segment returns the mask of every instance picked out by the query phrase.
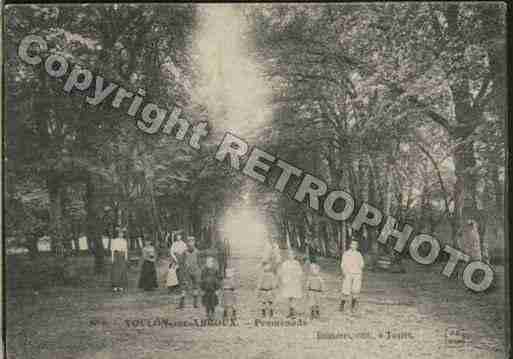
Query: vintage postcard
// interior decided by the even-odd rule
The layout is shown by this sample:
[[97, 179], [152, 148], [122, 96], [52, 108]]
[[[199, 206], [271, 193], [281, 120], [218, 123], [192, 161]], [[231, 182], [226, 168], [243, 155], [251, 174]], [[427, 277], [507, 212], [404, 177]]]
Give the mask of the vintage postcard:
[[78, 3], [34, 4], [17, 2], [2, 5], [3, 105], [2, 117], [3, 245], [3, 353], [8, 359], [97, 359], [246, 358], [250, 359], [507, 358], [510, 354], [509, 249], [507, 223], [507, 64], [506, 4], [501, 2], [287, 3]]

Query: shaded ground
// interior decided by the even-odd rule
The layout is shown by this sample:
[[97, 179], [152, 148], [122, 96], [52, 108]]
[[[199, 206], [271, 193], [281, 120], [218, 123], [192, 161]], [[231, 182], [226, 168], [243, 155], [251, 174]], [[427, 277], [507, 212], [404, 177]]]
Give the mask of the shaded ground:
[[[321, 260], [322, 274], [328, 287], [319, 321], [311, 322], [305, 313], [302, 317], [306, 325], [298, 327], [262, 327], [254, 325], [258, 315], [254, 290], [258, 258], [244, 256], [244, 253], [234, 253], [233, 265], [240, 270], [241, 284], [238, 326], [174, 327], [162, 324], [165, 318], [174, 323], [204, 318], [203, 308], [195, 309], [189, 304], [183, 311], [176, 311], [175, 299], [163, 289], [150, 293], [143, 293], [136, 289], [138, 269], [132, 268], [129, 275], [131, 289], [122, 295], [109, 292], [108, 277], [99, 278], [87, 288], [56, 288], [39, 291], [38, 296], [32, 292], [21, 292], [9, 299], [7, 309], [7, 345], [9, 358], [109, 358], [270, 358], [442, 358], [504, 358], [504, 332], [505, 322], [504, 289], [501, 285], [489, 294], [471, 294], [458, 282], [440, 276], [441, 266], [423, 267], [409, 262], [407, 274], [365, 273], [361, 309], [356, 315], [338, 313], [340, 280], [336, 262], [332, 260]], [[465, 337], [463, 342], [451, 344], [446, 341], [450, 330], [457, 330]], [[317, 332], [338, 334], [340, 339], [317, 339]], [[163, 259], [159, 269], [159, 279], [162, 288], [167, 261]], [[151, 320], [145, 326], [133, 327], [136, 319]], [[503, 267], [497, 268], [499, 283], [503, 282]], [[284, 318], [285, 308], [280, 304], [277, 318]], [[387, 331], [391, 331], [395, 338], [387, 339]]]

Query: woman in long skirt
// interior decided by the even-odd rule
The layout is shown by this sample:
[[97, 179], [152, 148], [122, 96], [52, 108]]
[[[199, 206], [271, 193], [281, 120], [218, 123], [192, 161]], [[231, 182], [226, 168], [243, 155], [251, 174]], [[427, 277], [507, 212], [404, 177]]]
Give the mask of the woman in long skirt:
[[122, 291], [128, 287], [127, 266], [128, 251], [127, 242], [124, 236], [124, 231], [119, 231], [119, 237], [112, 240], [111, 245], [111, 259], [112, 263], [111, 276], [111, 284], [114, 291]]
[[156, 252], [154, 247], [149, 240], [145, 240], [145, 245], [142, 251], [142, 255], [143, 263], [140, 276], [139, 283], [139, 287], [145, 291], [152, 290], [158, 287], [157, 280], [155, 264], [156, 258]]

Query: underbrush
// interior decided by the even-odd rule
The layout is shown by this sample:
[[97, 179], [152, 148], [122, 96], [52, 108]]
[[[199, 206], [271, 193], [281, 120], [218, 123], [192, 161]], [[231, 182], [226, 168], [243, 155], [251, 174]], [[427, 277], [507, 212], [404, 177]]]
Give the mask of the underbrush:
[[39, 290], [47, 287], [58, 286], [85, 286], [93, 281], [94, 275], [94, 257], [75, 256], [63, 258], [50, 255], [41, 255], [36, 258], [32, 259], [25, 255], [14, 255], [6, 257], [6, 286], [10, 292], [21, 290]]

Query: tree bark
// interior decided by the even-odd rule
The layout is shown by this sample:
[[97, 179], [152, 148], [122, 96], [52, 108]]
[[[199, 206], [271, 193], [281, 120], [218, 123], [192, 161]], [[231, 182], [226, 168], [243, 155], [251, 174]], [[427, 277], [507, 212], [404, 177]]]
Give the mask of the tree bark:
[[341, 257], [347, 247], [347, 224], [345, 221], [341, 221], [339, 225], [340, 246], [340, 255]]
[[[376, 190], [376, 176], [375, 171], [371, 157], [368, 154], [368, 167], [369, 171], [368, 197], [368, 203], [374, 205], [375, 205], [377, 196]], [[377, 231], [375, 227], [370, 227], [372, 228], [367, 228], [367, 244], [368, 252], [375, 257], [380, 254], [380, 247], [377, 241]]]
[[86, 214], [86, 235], [89, 241], [92, 245], [92, 249], [94, 256], [94, 265], [95, 273], [99, 274], [104, 272], [104, 249], [100, 232], [101, 232], [99, 215], [98, 214], [99, 210], [96, 196], [97, 196], [95, 184], [91, 174], [88, 174], [86, 181], [86, 198], [85, 202]]
[[51, 171], [47, 178], [47, 186], [49, 194], [50, 206], [50, 233], [52, 250], [63, 244], [64, 238], [64, 234], [62, 208], [63, 186], [60, 175]]

